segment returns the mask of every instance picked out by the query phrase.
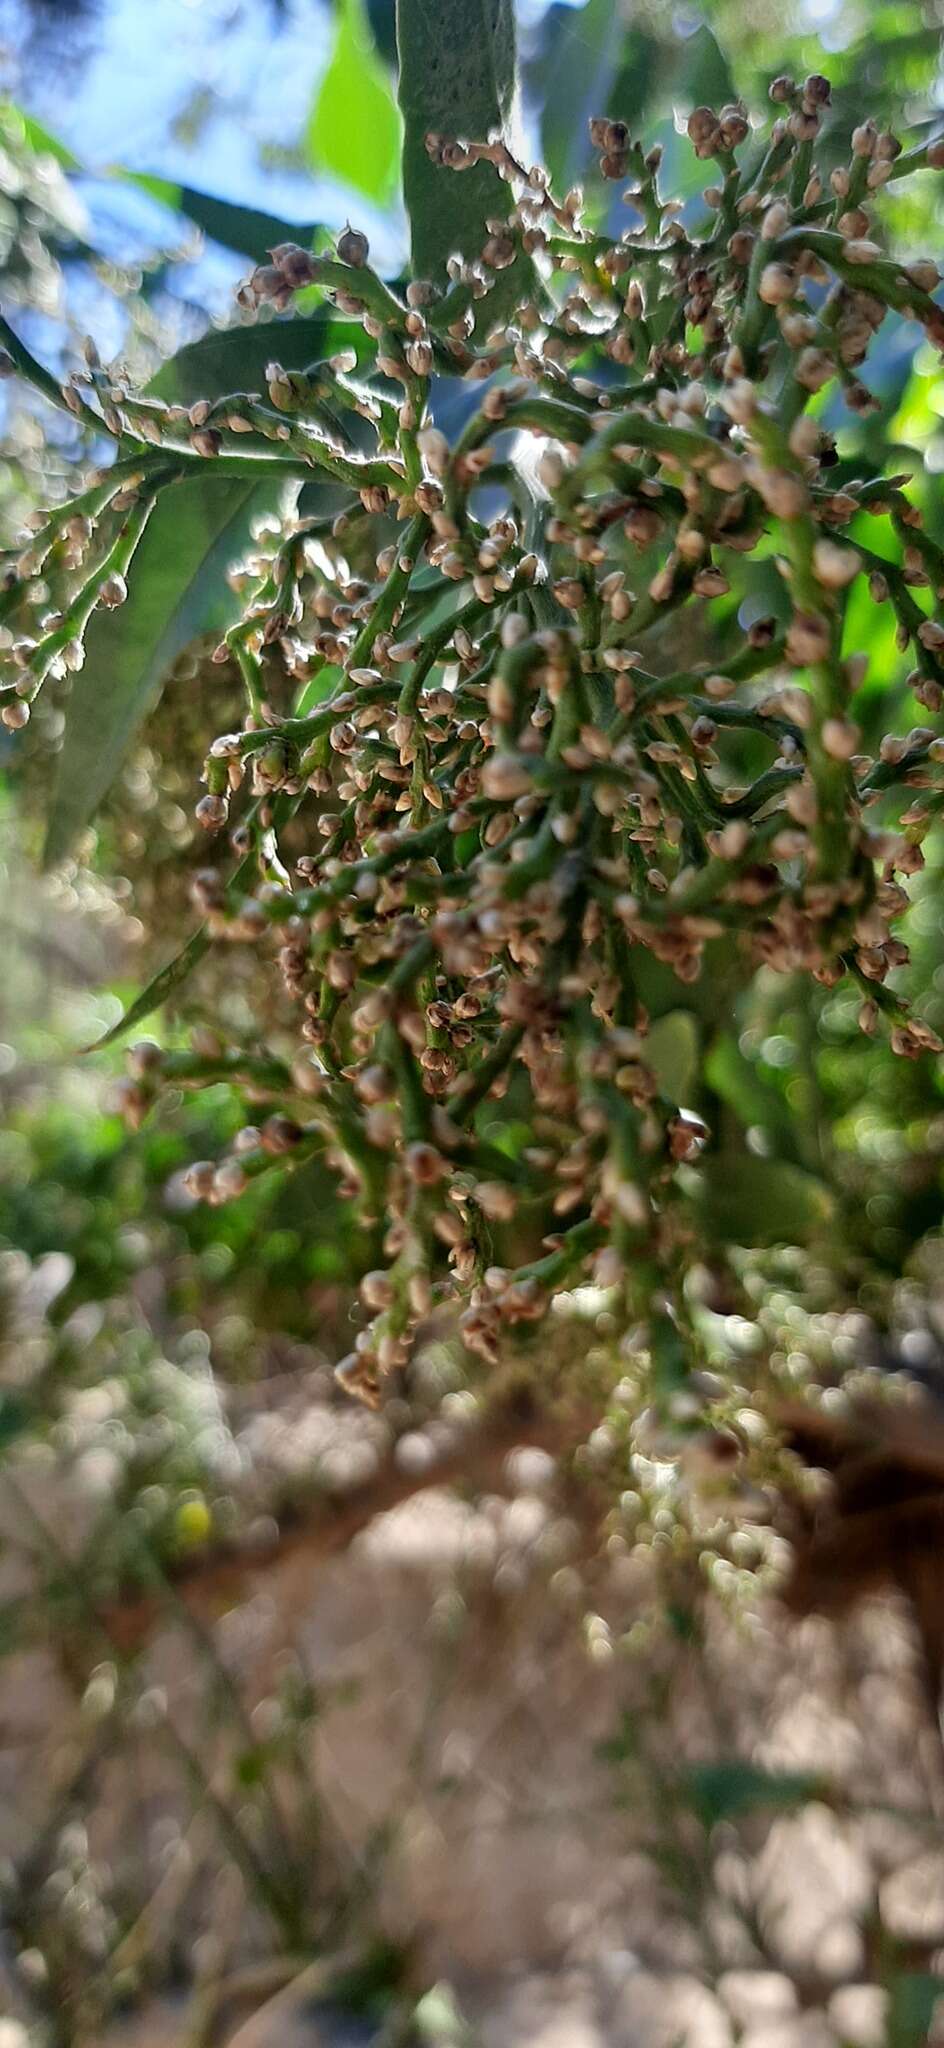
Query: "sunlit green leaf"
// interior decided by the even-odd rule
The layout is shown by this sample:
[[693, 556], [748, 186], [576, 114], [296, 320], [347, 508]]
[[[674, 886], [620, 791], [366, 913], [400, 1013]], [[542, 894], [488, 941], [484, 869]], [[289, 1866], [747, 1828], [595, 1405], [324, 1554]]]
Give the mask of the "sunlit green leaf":
[[321, 668], [316, 670], [303, 684], [294, 708], [294, 716], [299, 717], [306, 716], [315, 706], [323, 702], [338, 685], [342, 672], [336, 665], [325, 663]]
[[[139, 725], [157, 700], [164, 678], [177, 655], [199, 632], [223, 630], [234, 614], [234, 603], [225, 571], [246, 545], [251, 517], [276, 501], [279, 479], [218, 479], [208, 474], [175, 485], [161, 494], [133, 561], [127, 602], [115, 611], [95, 612], [86, 636], [86, 660], [68, 699], [65, 730], [46, 844], [46, 859], [53, 864], [65, 855], [106, 792]], [[289, 368], [302, 368], [351, 341], [364, 351], [363, 329], [324, 311], [308, 317], [209, 333], [167, 361], [148, 389], [168, 401], [189, 404], [196, 398], [263, 389], [265, 365], [275, 355]]]
[[78, 160], [70, 149], [39, 120], [14, 103], [9, 101], [2, 107], [2, 119], [5, 124], [14, 122], [22, 137], [38, 155], [51, 155], [63, 170], [75, 172], [81, 168]]
[[48, 863], [60, 861], [93, 815], [117, 771], [137, 727], [155, 703], [168, 668], [198, 632], [227, 625], [237, 608], [226, 581], [226, 570], [248, 538], [251, 511], [259, 509], [258, 486], [248, 479], [176, 484], [160, 496], [133, 562], [130, 600], [117, 611], [96, 611], [86, 634], [86, 659], [70, 694], [45, 852]]
[[340, 0], [333, 52], [320, 85], [305, 137], [306, 154], [312, 166], [349, 185], [380, 206], [389, 203], [396, 189], [400, 135], [400, 124], [392, 87], [374, 48], [361, 0]]

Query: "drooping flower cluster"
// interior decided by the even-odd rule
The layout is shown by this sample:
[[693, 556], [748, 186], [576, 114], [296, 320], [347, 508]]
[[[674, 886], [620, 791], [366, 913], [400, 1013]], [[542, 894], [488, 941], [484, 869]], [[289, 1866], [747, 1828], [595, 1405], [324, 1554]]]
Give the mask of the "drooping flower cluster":
[[[368, 1401], [407, 1358], [412, 1330], [444, 1294], [458, 1294], [466, 1344], [494, 1360], [508, 1326], [541, 1319], [555, 1290], [587, 1277], [610, 1289], [655, 1356], [686, 1355], [684, 1272], [692, 1257], [691, 1172], [711, 1133], [685, 1105], [669, 1099], [647, 1054], [650, 965], [692, 984], [712, 943], [730, 947], [745, 978], [759, 967], [861, 984], [863, 1030], [887, 1023], [894, 1051], [911, 1058], [943, 1048], [886, 980], [908, 957], [895, 928], [942, 783], [944, 728], [925, 722], [866, 755], [854, 711], [866, 664], [843, 640], [849, 596], [865, 583], [914, 660], [908, 685], [931, 722], [944, 705], [944, 559], [899, 476], [852, 472], [813, 401], [832, 386], [855, 415], [873, 407], [863, 365], [889, 308], [944, 347], [937, 267], [884, 252], [873, 207], [888, 180], [944, 162], [944, 142], [909, 150], [867, 120], [854, 132], [847, 164], [821, 177], [814, 154], [828, 81], [774, 81], [777, 119], [761, 138], [739, 106], [695, 109], [687, 126], [697, 156], [718, 168], [698, 221], [660, 191], [660, 152], [644, 152], [619, 119], [590, 124], [604, 179], [629, 180], [624, 227], [598, 229], [599, 206], [573, 191], [562, 202], [502, 144], [430, 139], [430, 152], [457, 173], [485, 157], [513, 189], [510, 215], [491, 222], [479, 261], [452, 263], [449, 285], [390, 290], [370, 267], [366, 238], [349, 228], [331, 258], [282, 244], [241, 291], [243, 308], [286, 310], [301, 287], [322, 285], [347, 325], [328, 359], [300, 372], [279, 366], [276, 322], [265, 391], [168, 406], [91, 370], [70, 397], [136, 445], [33, 536], [2, 601], [15, 640], [4, 721], [20, 724], [45, 675], [80, 665], [82, 632], [94, 606], [121, 603], [135, 548], [160, 490], [197, 470], [331, 481], [329, 510], [295, 509], [238, 578], [244, 608], [219, 649], [245, 682], [246, 715], [210, 745], [198, 818], [216, 840], [194, 893], [213, 940], [273, 947], [297, 1024], [295, 1055], [251, 1046], [135, 1047], [127, 1107], [142, 1115], [163, 1079], [194, 1084], [231, 1074], [265, 1107], [225, 1160], [194, 1165], [190, 1190], [211, 1202], [237, 1196], [257, 1171], [323, 1149], [377, 1234], [379, 1260], [361, 1282], [366, 1323], [340, 1377]], [[752, 557], [774, 555], [783, 599], [768, 616], [735, 609]], [[68, 594], [49, 617], [36, 616], [51, 561]]]

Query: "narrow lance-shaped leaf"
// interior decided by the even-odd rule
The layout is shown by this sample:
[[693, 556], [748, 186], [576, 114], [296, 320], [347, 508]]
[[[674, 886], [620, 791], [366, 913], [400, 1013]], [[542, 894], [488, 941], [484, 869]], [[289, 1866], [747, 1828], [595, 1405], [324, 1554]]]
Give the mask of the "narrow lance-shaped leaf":
[[38, 154], [47, 154], [53, 157], [63, 170], [77, 173], [82, 167], [71, 150], [40, 121], [18, 105], [8, 102], [4, 110], [4, 121], [16, 123], [32, 149]]
[[441, 282], [448, 257], [457, 252], [468, 259], [479, 255], [487, 238], [486, 220], [509, 212], [510, 192], [492, 165], [482, 163], [460, 173], [440, 168], [431, 161], [425, 144], [428, 133], [483, 142], [495, 130], [507, 134], [512, 116], [516, 80], [513, 0], [397, 0], [400, 104], [404, 120], [403, 178], [405, 199], [410, 219], [413, 271], [418, 276]]
[[273, 247], [291, 239], [308, 247], [322, 230], [318, 223], [292, 223], [262, 210], [234, 203], [197, 189], [151, 174], [122, 170], [120, 176], [175, 212], [183, 215], [217, 243], [257, 263], [264, 263]]
[[[200, 925], [173, 958], [153, 976], [115, 1023], [97, 1041], [85, 1048], [85, 1052], [98, 1052], [141, 1023], [165, 1003], [189, 978], [209, 949], [210, 937], [206, 925]], [[229, 887], [237, 890], [251, 873], [255, 864], [255, 851], [249, 851], [232, 874]]]
[[171, 960], [153, 976], [115, 1023], [101, 1037], [82, 1049], [86, 1052], [99, 1052], [150, 1016], [186, 981], [205, 955], [211, 942], [205, 926], [200, 926]]

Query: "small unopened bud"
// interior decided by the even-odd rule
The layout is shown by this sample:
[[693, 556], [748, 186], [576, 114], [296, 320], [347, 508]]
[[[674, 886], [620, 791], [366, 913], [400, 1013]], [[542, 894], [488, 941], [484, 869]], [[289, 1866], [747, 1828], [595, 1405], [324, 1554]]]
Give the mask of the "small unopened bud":
[[192, 1163], [183, 1175], [183, 1185], [186, 1192], [192, 1199], [200, 1201], [207, 1200], [212, 1192], [216, 1171], [214, 1161], [197, 1161]]
[[827, 589], [842, 589], [855, 577], [859, 570], [859, 558], [855, 551], [822, 538], [813, 545], [813, 569], [818, 581]]
[[848, 761], [857, 753], [861, 740], [861, 734], [859, 729], [853, 722], [835, 718], [829, 718], [824, 721], [821, 734], [823, 748], [830, 757], [838, 761]]
[[348, 224], [337, 239], [337, 255], [342, 262], [354, 268], [360, 268], [366, 265], [369, 254], [369, 244], [366, 235]]
[[382, 1269], [374, 1269], [364, 1274], [361, 1280], [359, 1289], [362, 1299], [367, 1307], [373, 1310], [382, 1311], [391, 1306], [395, 1297], [394, 1287], [389, 1273]]
[[190, 444], [197, 453], [207, 458], [213, 458], [220, 453], [222, 446], [222, 437], [216, 429], [210, 428], [203, 428], [192, 431], [189, 437]]
[[264, 1150], [275, 1156], [292, 1151], [302, 1139], [303, 1133], [301, 1126], [287, 1116], [276, 1114], [267, 1119], [261, 1130], [261, 1143]]
[[417, 437], [420, 452], [431, 474], [435, 477], [443, 477], [448, 472], [450, 453], [447, 437], [437, 428], [430, 425], [421, 429]]
[[245, 1190], [248, 1183], [246, 1173], [236, 1157], [222, 1162], [215, 1173], [210, 1194], [211, 1200], [222, 1202], [238, 1198]]
[[424, 1141], [416, 1141], [407, 1146], [405, 1156], [406, 1170], [411, 1180], [418, 1186], [429, 1187], [436, 1185], [443, 1177], [447, 1169], [446, 1162], [436, 1148]]
[[204, 830], [214, 831], [220, 828], [226, 821], [228, 810], [226, 799], [220, 795], [209, 793], [200, 799], [195, 809], [196, 820]]

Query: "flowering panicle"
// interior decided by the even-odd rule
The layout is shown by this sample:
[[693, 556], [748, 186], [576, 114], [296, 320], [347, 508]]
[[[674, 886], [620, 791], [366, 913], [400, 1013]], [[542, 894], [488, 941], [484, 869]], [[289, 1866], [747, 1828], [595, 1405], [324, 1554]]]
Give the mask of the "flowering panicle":
[[[220, 850], [193, 889], [213, 939], [273, 946], [297, 1029], [296, 1050], [135, 1048], [126, 1107], [141, 1116], [164, 1078], [197, 1084], [231, 1074], [264, 1109], [224, 1159], [191, 1168], [193, 1195], [220, 1202], [278, 1161], [324, 1151], [376, 1234], [379, 1261], [362, 1279], [365, 1324], [340, 1378], [368, 1401], [407, 1358], [413, 1328], [445, 1294], [458, 1295], [465, 1343], [493, 1361], [509, 1326], [540, 1320], [555, 1292], [585, 1277], [610, 1290], [655, 1356], [685, 1347], [683, 1274], [692, 1253], [691, 1168], [711, 1134], [687, 1106], [667, 1099], [648, 1054], [647, 959], [694, 983], [711, 940], [734, 944], [744, 976], [759, 967], [862, 985], [864, 1030], [887, 1018], [894, 1050], [908, 1057], [943, 1049], [886, 978], [908, 955], [894, 931], [943, 780], [944, 560], [898, 475], [851, 474], [811, 400], [832, 384], [856, 415], [873, 407], [864, 364], [889, 307], [944, 347], [937, 267], [884, 251], [874, 205], [888, 181], [944, 161], [944, 142], [909, 150], [865, 120], [842, 167], [820, 174], [815, 148], [828, 82], [775, 80], [772, 130], [755, 134], [741, 105], [694, 109], [687, 133], [713, 174], [700, 225], [660, 191], [660, 152], [644, 150], [618, 118], [590, 123], [604, 179], [627, 180], [625, 230], [598, 231], [578, 190], [557, 201], [544, 171], [519, 164], [504, 144], [429, 137], [430, 153], [457, 172], [487, 157], [513, 189], [512, 213], [491, 223], [478, 261], [453, 261], [445, 288], [418, 279], [398, 294], [371, 269], [365, 236], [346, 228], [332, 257], [281, 244], [241, 290], [242, 307], [287, 309], [299, 288], [318, 283], [357, 330], [354, 343], [302, 372], [281, 367], [276, 322], [265, 390], [175, 406], [134, 394], [92, 365], [66, 394], [121, 437], [121, 458], [32, 534], [0, 599], [12, 644], [2, 719], [20, 725], [46, 676], [78, 667], [92, 608], [122, 603], [138, 540], [159, 492], [195, 471], [326, 479], [336, 488], [331, 512], [285, 518], [236, 578], [244, 609], [219, 649], [245, 683], [246, 713], [210, 745], [197, 817]], [[891, 611], [925, 723], [865, 754], [854, 712], [864, 659], [844, 653], [845, 610], [859, 587]], [[776, 615], [714, 626], [708, 603], [737, 593], [744, 560], [773, 551], [783, 590]], [[469, 387], [457, 430], [439, 400], [444, 377]], [[740, 780], [746, 738], [759, 771]]]

